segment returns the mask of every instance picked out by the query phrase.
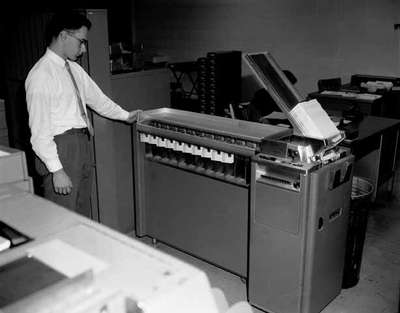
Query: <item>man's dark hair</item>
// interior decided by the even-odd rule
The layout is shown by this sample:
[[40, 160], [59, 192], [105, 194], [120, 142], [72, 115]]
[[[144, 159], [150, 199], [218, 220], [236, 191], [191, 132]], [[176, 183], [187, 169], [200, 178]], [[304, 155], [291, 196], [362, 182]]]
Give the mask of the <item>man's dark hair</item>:
[[62, 30], [70, 30], [72, 31], [77, 30], [84, 26], [88, 28], [88, 31], [91, 27], [91, 23], [89, 19], [84, 15], [76, 11], [69, 11], [63, 12], [55, 13], [50, 21], [47, 26], [46, 31], [46, 44], [49, 45], [53, 39], [57, 37]]

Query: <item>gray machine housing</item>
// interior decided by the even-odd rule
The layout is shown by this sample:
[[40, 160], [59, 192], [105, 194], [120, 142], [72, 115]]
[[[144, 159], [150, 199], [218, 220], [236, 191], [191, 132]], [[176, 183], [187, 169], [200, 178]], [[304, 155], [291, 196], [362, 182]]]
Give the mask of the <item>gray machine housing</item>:
[[[248, 215], [251, 166], [251, 157], [254, 156], [264, 138], [279, 138], [292, 132], [288, 129], [257, 123], [229, 119], [221, 117], [164, 108], [146, 112], [148, 118], [137, 123], [134, 136], [136, 211], [136, 233], [139, 237], [145, 235], [159, 240], [243, 277], [247, 276]], [[176, 143], [185, 145], [186, 149], [193, 147], [200, 147], [205, 150], [228, 153], [234, 156], [234, 163], [224, 163], [188, 153], [160, 146], [165, 138]], [[155, 139], [150, 140], [155, 144], [141, 141], [141, 134], [150, 134], [154, 138], [161, 138], [158, 147]]]
[[295, 312], [314, 313], [319, 312], [340, 293], [343, 273], [345, 247], [351, 187], [353, 157], [344, 151], [337, 152], [344, 157], [327, 164], [298, 162], [294, 161], [288, 162], [287, 158], [276, 158], [276, 155], [259, 154], [253, 159], [251, 189], [248, 292], [248, 299], [251, 304], [269, 312]]
[[[282, 127], [230, 119], [221, 117], [164, 108], [146, 112], [145, 118], [137, 122], [134, 129], [135, 201], [136, 235], [151, 237], [213, 264], [246, 279], [248, 299], [253, 306], [273, 313], [315, 313], [320, 311], [340, 293], [341, 285], [353, 170], [353, 157], [348, 150], [337, 145], [337, 141], [307, 138], [299, 134], [294, 120], [294, 130]], [[269, 54], [263, 53], [245, 56], [256, 75], [285, 113], [302, 99]]]

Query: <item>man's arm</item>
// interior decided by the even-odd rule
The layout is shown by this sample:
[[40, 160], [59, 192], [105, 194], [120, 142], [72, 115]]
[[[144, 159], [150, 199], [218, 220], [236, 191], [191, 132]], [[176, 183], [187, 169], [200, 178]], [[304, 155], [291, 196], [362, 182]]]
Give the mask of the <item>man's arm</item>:
[[122, 108], [107, 96], [103, 92], [88, 74], [77, 64], [73, 64], [75, 70], [79, 73], [80, 79], [83, 85], [84, 93], [86, 97], [85, 102], [86, 103], [99, 114], [108, 118], [124, 121], [128, 123], [132, 123], [137, 121], [141, 114], [143, 110], [134, 110], [129, 112]]
[[85, 71], [85, 70], [75, 63], [72, 64], [72, 66], [79, 76], [79, 83], [82, 84], [82, 88], [84, 88], [84, 102], [99, 114], [103, 116], [111, 119], [115, 119], [123, 121], [127, 120], [129, 116], [129, 112], [125, 110], [113, 101], [106, 95], [103, 92], [93, 80]]
[[47, 168], [53, 175], [53, 183], [55, 192], [62, 194], [67, 194], [71, 192], [72, 186], [72, 182], [64, 170], [58, 156], [56, 144], [51, 129], [51, 108], [52, 94], [49, 88], [51, 88], [51, 83], [46, 84], [46, 79], [43, 77], [31, 77], [29, 75], [25, 85], [26, 91], [27, 108], [29, 115], [29, 124], [31, 131], [31, 141], [32, 147], [37, 156], [43, 161]]

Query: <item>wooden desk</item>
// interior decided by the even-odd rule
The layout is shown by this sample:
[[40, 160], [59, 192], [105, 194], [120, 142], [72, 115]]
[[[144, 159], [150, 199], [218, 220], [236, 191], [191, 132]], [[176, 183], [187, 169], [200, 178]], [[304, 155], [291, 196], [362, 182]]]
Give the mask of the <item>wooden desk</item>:
[[400, 124], [400, 120], [375, 116], [365, 116], [363, 120], [358, 125], [358, 136], [353, 139], [346, 139], [343, 143], [343, 145], [350, 147], [352, 152], [355, 156], [355, 175], [367, 178], [373, 183], [374, 189], [373, 200], [375, 200], [377, 191], [379, 187], [390, 179], [393, 179], [393, 175], [396, 167], [396, 161], [398, 146]]
[[[384, 106], [385, 109], [382, 116], [391, 118], [395, 118], [400, 119], [400, 78], [395, 77], [391, 77], [368, 75], [359, 75], [355, 74], [357, 75], [352, 75], [351, 82], [346, 84], [342, 85], [342, 90], [352, 90], [355, 92], [366, 92], [372, 94], [382, 95], [382, 101], [385, 103]], [[377, 89], [375, 92], [372, 91], [368, 91], [365, 87], [361, 87], [362, 83], [365, 83], [369, 81], [377, 81], [375, 80], [390, 82], [394, 83], [392, 89], [388, 90]]]
[[[155, 313], [168, 312], [209, 312], [214, 313], [218, 312], [208, 280], [204, 272], [140, 242], [67, 210], [49, 201], [18, 189], [6, 187], [0, 188], [1, 213], [0, 218], [5, 223], [34, 239], [33, 241], [0, 253], [0, 266], [29, 254], [35, 257], [43, 246], [60, 242], [71, 250], [57, 250], [58, 253], [49, 253], [46, 264], [65, 274], [64, 269], [74, 264], [79, 267], [79, 263], [87, 263], [87, 258], [73, 258], [83, 254], [88, 258], [93, 258], [103, 265], [101, 270], [94, 269], [94, 279], [89, 288], [85, 289], [84, 297], [76, 302], [76, 290], [69, 289], [66, 300], [59, 297], [52, 297], [52, 293], [42, 301], [37, 310], [30, 310], [31, 306], [22, 308], [19, 312], [43, 312], [46, 308], [48, 313], [53, 306], [62, 304], [66, 312], [104, 312], [99, 308], [94, 311], [93, 306], [98, 305], [99, 295], [116, 291], [132, 299], [139, 309], [135, 312]], [[128, 312], [124, 310], [118, 310], [108, 307], [107, 312]], [[67, 251], [72, 252], [63, 260], [57, 260]], [[38, 301], [32, 300], [30, 304], [38, 306]], [[86, 309], [77, 309], [83, 302]], [[91, 309], [87, 310], [87, 301]], [[78, 250], [78, 255], [73, 251]]]

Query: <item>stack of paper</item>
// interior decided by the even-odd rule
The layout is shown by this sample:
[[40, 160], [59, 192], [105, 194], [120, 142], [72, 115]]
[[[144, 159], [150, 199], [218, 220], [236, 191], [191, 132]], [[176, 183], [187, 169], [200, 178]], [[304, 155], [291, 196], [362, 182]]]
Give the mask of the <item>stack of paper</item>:
[[0, 150], [0, 158], [2, 156], [6, 156], [10, 155], [10, 153], [2, 150]]
[[393, 83], [388, 81], [368, 81], [360, 84], [361, 87], [368, 88], [366, 89], [370, 92], [375, 92], [378, 90], [383, 90], [381, 89], [388, 91], [392, 89], [393, 87]]
[[8, 239], [1, 236], [0, 237], [0, 251], [6, 250], [6, 249], [10, 248], [11, 244], [10, 240], [8, 240]]
[[311, 99], [313, 100], [298, 103], [289, 113], [292, 119], [296, 124], [299, 130], [303, 136], [319, 139], [333, 139], [334, 142], [336, 137], [338, 141], [341, 137], [341, 136], [339, 131], [326, 112], [319, 103], [316, 99]]

